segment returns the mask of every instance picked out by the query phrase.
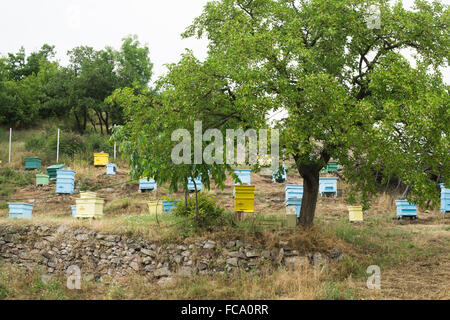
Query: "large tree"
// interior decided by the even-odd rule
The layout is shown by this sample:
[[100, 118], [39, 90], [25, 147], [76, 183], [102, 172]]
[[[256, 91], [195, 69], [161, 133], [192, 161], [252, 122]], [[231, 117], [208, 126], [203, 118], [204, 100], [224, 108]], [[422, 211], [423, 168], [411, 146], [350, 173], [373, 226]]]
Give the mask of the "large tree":
[[[204, 70], [203, 78], [187, 73], [172, 90], [180, 97], [204, 94], [203, 103], [193, 100], [190, 111], [211, 108], [211, 113], [227, 121], [240, 114], [245, 106], [248, 113], [244, 115], [244, 121], [254, 116], [259, 118], [269, 110], [286, 110], [289, 116], [278, 123], [284, 155], [293, 158], [297, 169], [304, 181], [304, 192], [300, 218], [301, 225], [312, 225], [319, 189], [319, 172], [332, 157], [344, 166], [344, 175], [365, 205], [375, 189], [374, 169], [378, 171], [387, 179], [396, 176], [410, 186], [409, 198], [420, 203], [427, 199], [438, 199], [436, 183], [429, 178], [433, 175], [442, 177], [446, 183], [450, 183], [449, 142], [449, 103], [448, 86], [443, 83], [440, 67], [448, 67], [449, 47], [448, 23], [449, 9], [439, 2], [416, 1], [412, 10], [405, 9], [400, 1], [393, 5], [385, 1], [334, 0], [224, 0], [208, 2], [203, 12], [185, 32], [184, 37], [207, 37], [210, 42], [206, 62], [193, 61], [190, 65], [183, 61], [184, 69]], [[369, 5], [376, 5], [380, 12], [380, 29], [368, 23]], [[216, 106], [208, 105], [211, 95], [219, 102]]]

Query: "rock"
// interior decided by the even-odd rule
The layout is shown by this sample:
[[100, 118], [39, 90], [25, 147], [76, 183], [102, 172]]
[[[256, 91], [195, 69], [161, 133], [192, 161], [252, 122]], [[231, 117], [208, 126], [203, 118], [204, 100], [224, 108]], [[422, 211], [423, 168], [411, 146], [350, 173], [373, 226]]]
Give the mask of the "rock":
[[130, 266], [133, 270], [138, 271], [139, 271], [139, 264], [135, 261], [134, 261], [130, 263]]
[[293, 270], [297, 270], [303, 267], [305, 267], [309, 265], [310, 263], [309, 259], [305, 256], [292, 256], [290, 257], [286, 257], [285, 260], [285, 264], [288, 269]]
[[204, 244], [203, 248], [206, 249], [211, 249], [215, 248], [216, 244], [214, 241], [210, 240], [209, 240]]
[[152, 250], [144, 249], [139, 250], [145, 255], [152, 257], [156, 257], [156, 253]]
[[258, 253], [255, 251], [250, 250], [246, 252], [246, 257], [251, 258], [258, 257], [260, 256], [259, 253]]
[[233, 252], [227, 252], [228, 256], [238, 258], [245, 259], [246, 255], [241, 252], [235, 251], [231, 251]]
[[84, 241], [88, 240], [88, 235], [86, 234], [80, 234], [76, 236], [76, 240], [79, 241]]
[[328, 250], [328, 255], [331, 259], [339, 261], [341, 261], [343, 257], [342, 250], [340, 248], [336, 247], [332, 248], [333, 249]]
[[157, 277], [167, 277], [171, 275], [172, 274], [168, 267], [163, 267], [156, 270], [155, 269], [154, 275]]
[[226, 263], [229, 265], [236, 267], [238, 266], [238, 258], [230, 258], [226, 260]]
[[236, 242], [234, 241], [230, 241], [226, 244], [226, 248], [232, 248], [236, 246]]
[[185, 257], [189, 257], [191, 254], [191, 252], [189, 251], [184, 251], [180, 254]]
[[204, 263], [199, 263], [198, 267], [199, 271], [201, 271], [206, 270], [208, 266]]
[[178, 264], [180, 264], [183, 260], [184, 257], [180, 255], [176, 255], [174, 258], [174, 261]]
[[321, 254], [320, 252], [315, 252], [312, 259], [312, 264], [315, 266], [325, 266], [328, 262], [328, 260], [326, 256]]
[[166, 285], [173, 284], [175, 281], [176, 280], [170, 277], [165, 277], [167, 278], [162, 278], [157, 281], [158, 285]]

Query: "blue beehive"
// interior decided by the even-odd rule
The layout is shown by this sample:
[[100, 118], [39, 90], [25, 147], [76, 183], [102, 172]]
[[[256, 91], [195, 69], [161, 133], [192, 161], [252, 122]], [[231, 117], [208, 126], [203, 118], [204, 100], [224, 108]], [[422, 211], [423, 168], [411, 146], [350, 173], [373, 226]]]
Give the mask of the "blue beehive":
[[139, 190], [157, 190], [157, 184], [154, 179], [141, 178], [139, 181]]
[[108, 163], [107, 165], [106, 163], [107, 175], [115, 175], [116, 173], [116, 168], [117, 168], [116, 164], [110, 163]]
[[297, 217], [300, 217], [300, 211], [302, 203], [302, 199], [287, 199], [286, 202], [286, 206], [295, 206], [296, 210], [296, 213]]
[[397, 218], [399, 219], [406, 216], [409, 217], [413, 217], [417, 218], [417, 209], [416, 205], [411, 204], [406, 200], [396, 200], [397, 214]]
[[180, 201], [181, 200], [164, 200], [163, 203], [163, 209], [165, 213], [167, 213], [174, 209], [176, 207], [176, 203]]
[[32, 217], [33, 204], [20, 203], [8, 203], [9, 209], [9, 217], [12, 218], [20, 218], [31, 219]]
[[[242, 183], [243, 184], [250, 185], [251, 183], [251, 169], [234, 169], [234, 173], [238, 176]], [[235, 191], [233, 188], [233, 198], [235, 194]], [[239, 183], [235, 183], [235, 185], [239, 185]]]
[[279, 178], [278, 175], [280, 172], [280, 178], [282, 178], [278, 181], [276, 182], [283, 182], [287, 180], [287, 173], [286, 168], [284, 165], [277, 170], [279, 171], [274, 172], [272, 176], [272, 181], [276, 181], [277, 178]]
[[73, 218], [77, 217], [76, 216], [76, 205], [71, 205], [72, 215]]
[[337, 197], [337, 182], [338, 178], [328, 177], [326, 178], [320, 178], [319, 181], [319, 192], [321, 196], [326, 195], [334, 195], [334, 197]]
[[76, 174], [74, 170], [57, 170], [56, 173], [56, 193], [72, 194], [74, 190], [75, 177], [75, 173]]
[[287, 184], [285, 187], [286, 201], [289, 199], [302, 199], [303, 195], [303, 185], [301, 185]]
[[[195, 187], [192, 178], [188, 178], [188, 182], [187, 186], [189, 191], [195, 191]], [[203, 186], [200, 178], [195, 178], [194, 180], [198, 191], [201, 191], [203, 188]]]
[[441, 212], [450, 212], [450, 189], [446, 188], [445, 188], [444, 184], [440, 184], [441, 188]]

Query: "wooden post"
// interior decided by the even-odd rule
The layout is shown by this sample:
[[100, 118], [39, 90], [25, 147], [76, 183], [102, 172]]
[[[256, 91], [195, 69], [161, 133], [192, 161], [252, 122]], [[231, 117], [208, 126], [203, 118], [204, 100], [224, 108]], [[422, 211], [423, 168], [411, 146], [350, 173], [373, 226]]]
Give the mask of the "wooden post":
[[59, 148], [60, 134], [60, 130], [58, 127], [57, 142], [57, 154], [56, 161], [58, 164], [59, 160]]
[[12, 138], [12, 128], [10, 128], [9, 143], [9, 163], [11, 163], [11, 154]]
[[116, 159], [116, 142], [114, 142], [114, 162]]

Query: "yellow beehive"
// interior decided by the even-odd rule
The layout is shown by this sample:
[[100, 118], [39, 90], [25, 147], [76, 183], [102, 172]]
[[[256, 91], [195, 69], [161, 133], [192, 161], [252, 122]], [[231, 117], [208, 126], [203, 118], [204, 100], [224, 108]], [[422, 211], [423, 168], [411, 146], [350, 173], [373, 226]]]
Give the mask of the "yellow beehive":
[[296, 207], [294, 206], [286, 206], [286, 223], [287, 227], [291, 228], [295, 228], [297, 224], [297, 218]]
[[94, 166], [105, 166], [108, 164], [109, 160], [109, 154], [107, 153], [94, 153]]
[[95, 198], [97, 197], [97, 193], [93, 192], [80, 192], [80, 198]]
[[348, 206], [349, 214], [349, 221], [352, 222], [359, 221], [363, 221], [363, 217], [362, 206]]
[[253, 185], [236, 185], [235, 188], [235, 211], [253, 213], [254, 211], [254, 196], [255, 186]]
[[162, 201], [149, 201], [148, 203], [149, 209], [149, 213], [151, 214], [155, 214], [159, 213], [160, 214], [164, 212], [163, 204]]
[[76, 213], [75, 217], [78, 218], [101, 218], [103, 215], [103, 210], [104, 200], [99, 198], [79, 198], [81, 199], [76, 199]]

